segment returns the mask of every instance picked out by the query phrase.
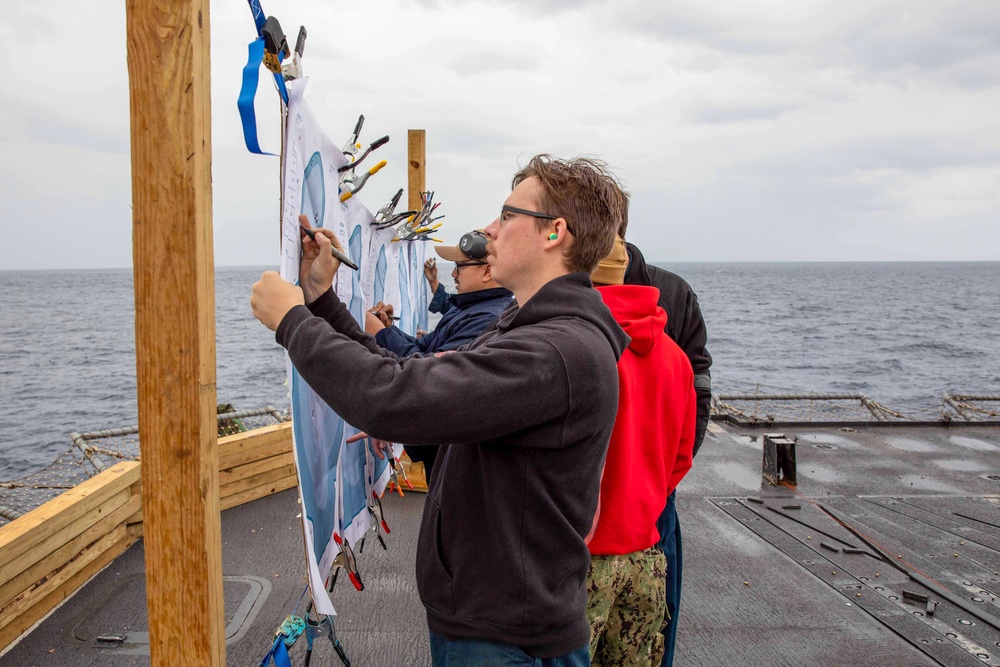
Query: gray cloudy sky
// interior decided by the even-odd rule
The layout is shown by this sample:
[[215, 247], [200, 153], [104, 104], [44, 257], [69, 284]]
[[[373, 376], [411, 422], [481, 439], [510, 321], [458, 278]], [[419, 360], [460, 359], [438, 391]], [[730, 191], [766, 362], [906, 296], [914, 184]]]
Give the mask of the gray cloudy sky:
[[[301, 23], [310, 31], [306, 50], [307, 98], [336, 144], [344, 143], [359, 113], [366, 115], [363, 142], [388, 133], [392, 141], [377, 153], [390, 164], [368, 183], [361, 197], [373, 211], [405, 183], [406, 129], [427, 129], [429, 185], [446, 216], [442, 236], [449, 241], [494, 217], [518, 165], [540, 151], [562, 156], [596, 154], [609, 162], [633, 194], [629, 235], [651, 259], [666, 261], [795, 260], [1000, 260], [1000, 3], [995, 0], [793, 1], [516, 0], [500, 3], [423, 0], [418, 2], [262, 0], [292, 37]], [[124, 2], [9, 3], [0, 30], [9, 59], [0, 76], [0, 227], [0, 269], [107, 267], [131, 265], [129, 115]], [[244, 149], [235, 102], [253, 26], [245, 0], [211, 1], [215, 246], [218, 265], [277, 264], [278, 159], [253, 156]], [[265, 149], [278, 147], [277, 99], [270, 81], [262, 78], [257, 107]]]

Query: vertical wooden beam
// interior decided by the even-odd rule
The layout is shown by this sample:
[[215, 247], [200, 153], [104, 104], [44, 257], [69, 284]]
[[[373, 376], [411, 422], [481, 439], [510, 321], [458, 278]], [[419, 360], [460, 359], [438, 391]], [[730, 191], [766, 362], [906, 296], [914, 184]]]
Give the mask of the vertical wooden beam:
[[225, 666], [216, 418], [216, 370], [214, 272], [212, 230], [209, 0], [127, 0], [127, 31], [131, 118], [131, 159], [133, 182], [133, 245], [137, 380], [142, 466], [147, 594], [152, 666], [159, 667], [180, 665]]
[[425, 152], [425, 130], [412, 130], [408, 131], [408, 210], [420, 210], [421, 206], [420, 193], [426, 191]]

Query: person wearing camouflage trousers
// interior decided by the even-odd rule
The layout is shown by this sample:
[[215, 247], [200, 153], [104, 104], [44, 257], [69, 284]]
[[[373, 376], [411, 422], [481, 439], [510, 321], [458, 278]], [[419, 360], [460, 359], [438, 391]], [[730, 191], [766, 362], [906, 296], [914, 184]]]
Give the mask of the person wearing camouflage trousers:
[[619, 405], [601, 480], [598, 508], [588, 543], [592, 561], [587, 580], [588, 596], [587, 616], [591, 627], [590, 655], [593, 666], [659, 666], [664, 652], [663, 630], [668, 613], [666, 598], [666, 558], [658, 546], [657, 521], [669, 495], [691, 467], [696, 418], [696, 400], [691, 362], [664, 330], [668, 316], [658, 304], [659, 290], [652, 286], [622, 285], [627, 258], [624, 242], [621, 238], [591, 276], [606, 306], [632, 340], [618, 362]]
[[666, 559], [662, 551], [655, 547], [642, 551], [623, 555], [593, 556], [588, 581], [588, 604], [587, 613], [592, 631], [590, 646], [592, 665], [659, 665], [665, 648], [661, 631], [665, 626], [666, 601], [665, 592]]

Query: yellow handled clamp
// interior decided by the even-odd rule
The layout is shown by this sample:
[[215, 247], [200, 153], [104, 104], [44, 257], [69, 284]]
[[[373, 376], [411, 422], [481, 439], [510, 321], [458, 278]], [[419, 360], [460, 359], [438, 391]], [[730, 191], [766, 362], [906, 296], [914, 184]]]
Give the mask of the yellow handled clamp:
[[340, 197], [340, 202], [343, 203], [347, 202], [353, 195], [361, 190], [369, 178], [375, 174], [388, 164], [386, 160], [382, 160], [374, 166], [366, 173], [353, 185], [352, 189], [343, 193]]

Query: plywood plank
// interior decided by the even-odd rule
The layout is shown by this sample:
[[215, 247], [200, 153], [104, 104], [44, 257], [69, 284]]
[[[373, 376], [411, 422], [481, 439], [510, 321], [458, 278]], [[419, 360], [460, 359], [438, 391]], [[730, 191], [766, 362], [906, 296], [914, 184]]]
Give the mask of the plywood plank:
[[220, 470], [225, 470], [280, 454], [292, 452], [291, 423], [283, 423], [219, 439], [219, 462]]
[[0, 629], [6, 626], [28, 609], [54, 591], [59, 590], [75, 575], [96, 559], [110, 547], [127, 537], [127, 532], [124, 525], [118, 525], [78, 553], [75, 558], [54, 572], [45, 580], [38, 585], [20, 594], [0, 610]]
[[294, 465], [294, 457], [292, 453], [288, 452], [224, 470], [220, 470], [220, 488], [224, 488], [228, 484], [279, 468], [289, 465]]
[[265, 471], [260, 474], [238, 480], [220, 487], [220, 497], [222, 498], [240, 493], [244, 491], [266, 485], [270, 483], [296, 474], [294, 463], [289, 463], [274, 469]]
[[133, 542], [126, 533], [123, 537], [99, 553], [95, 550], [91, 560], [77, 569], [64, 583], [18, 615], [12, 615], [8, 621], [6, 610], [0, 616], [3, 620], [3, 626], [0, 630], [0, 647], [7, 646], [55, 607], [72, 594], [93, 576], [127, 549]]
[[140, 474], [140, 464], [136, 462], [122, 462], [69, 490], [12, 522], [0, 527], [0, 554], [4, 554], [0, 566], [0, 582], [4, 582], [24, 570], [19, 565], [27, 554], [47, 554], [86, 530], [129, 500], [129, 486], [138, 481]]
[[296, 487], [298, 483], [297, 476], [293, 474], [289, 476], [267, 484], [262, 485], [246, 491], [226, 497], [221, 502], [223, 509], [227, 509], [292, 488]]
[[40, 554], [31, 553], [27, 568], [0, 585], [0, 608], [4, 607], [19, 595], [33, 586], [42, 579], [60, 568], [74, 558], [86, 547], [120, 525], [141, 506], [140, 496], [133, 496], [123, 505], [109, 514], [85, 531], [53, 551]]

